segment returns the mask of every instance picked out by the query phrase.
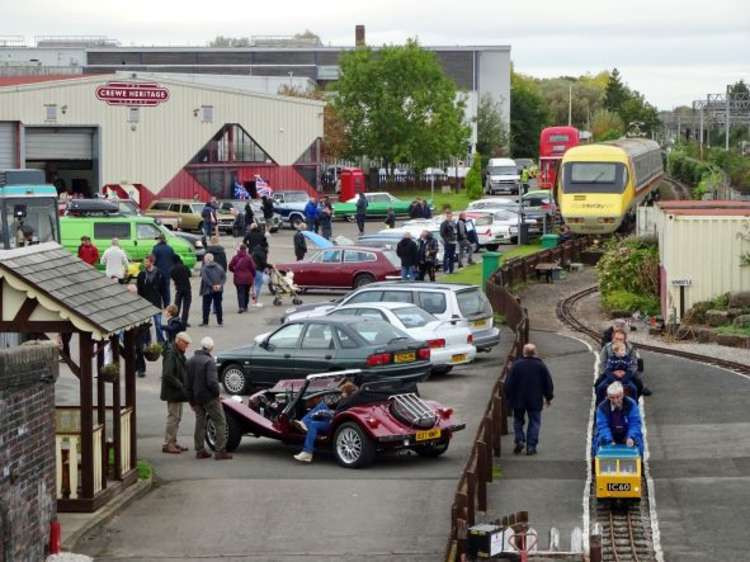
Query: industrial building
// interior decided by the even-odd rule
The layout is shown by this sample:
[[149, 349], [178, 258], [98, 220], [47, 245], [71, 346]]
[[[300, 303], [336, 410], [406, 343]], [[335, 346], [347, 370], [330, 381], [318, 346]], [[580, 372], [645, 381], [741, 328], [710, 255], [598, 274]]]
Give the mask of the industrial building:
[[255, 81], [268, 79], [236, 76], [229, 85], [196, 78], [119, 72], [112, 74], [82, 75], [30, 83], [23, 77], [16, 77], [13, 85], [0, 86], [0, 169], [23, 167], [43, 169], [49, 182], [88, 196], [107, 186], [123, 190], [146, 206], [155, 197], [229, 197], [233, 183], [252, 181], [258, 174], [273, 187], [315, 190], [321, 139], [323, 135], [323, 102], [261, 93]]

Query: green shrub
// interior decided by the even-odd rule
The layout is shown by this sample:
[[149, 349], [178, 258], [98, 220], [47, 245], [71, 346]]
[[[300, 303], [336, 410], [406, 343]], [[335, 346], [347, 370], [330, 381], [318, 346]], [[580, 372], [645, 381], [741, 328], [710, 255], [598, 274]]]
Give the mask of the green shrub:
[[136, 468], [139, 480], [144, 480], [150, 478], [153, 474], [153, 469], [151, 465], [147, 461], [143, 460], [138, 460]]
[[481, 198], [483, 190], [482, 188], [481, 167], [481, 159], [478, 153], [474, 153], [472, 165], [465, 179], [465, 187], [468, 197], [472, 200]]
[[660, 303], [658, 298], [652, 295], [645, 295], [637, 294], [624, 290], [615, 290], [604, 295], [602, 299], [602, 304], [605, 310], [609, 312], [618, 312], [629, 313], [640, 312], [650, 316], [657, 315], [660, 310]]

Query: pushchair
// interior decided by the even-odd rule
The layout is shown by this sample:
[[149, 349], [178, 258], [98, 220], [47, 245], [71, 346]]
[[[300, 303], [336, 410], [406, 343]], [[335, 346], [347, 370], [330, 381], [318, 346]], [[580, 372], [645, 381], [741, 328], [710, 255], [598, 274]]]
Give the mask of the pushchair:
[[289, 272], [283, 276], [274, 266], [268, 264], [267, 272], [269, 279], [269, 291], [274, 295], [273, 304], [279, 307], [282, 303], [282, 296], [291, 296], [293, 305], [299, 305], [303, 302], [298, 295], [299, 289], [294, 283], [293, 278], [293, 274]]

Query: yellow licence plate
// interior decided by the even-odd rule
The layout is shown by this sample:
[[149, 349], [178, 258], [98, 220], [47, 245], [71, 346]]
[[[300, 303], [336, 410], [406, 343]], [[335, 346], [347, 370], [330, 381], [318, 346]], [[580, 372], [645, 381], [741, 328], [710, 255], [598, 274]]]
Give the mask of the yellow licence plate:
[[482, 328], [486, 326], [487, 320], [477, 320], [479, 321], [473, 321], [470, 325], [474, 328]]
[[439, 438], [441, 435], [441, 428], [435, 428], [433, 429], [424, 431], [420, 431], [416, 433], [416, 441], [423, 441], [435, 439]]
[[466, 357], [466, 354], [454, 354], [456, 355], [452, 355], [451, 360], [452, 362], [456, 363], [460, 362], [465, 361]]
[[404, 352], [402, 353], [396, 353], [394, 359], [394, 363], [400, 363], [411, 362], [415, 360], [416, 356], [415, 352]]

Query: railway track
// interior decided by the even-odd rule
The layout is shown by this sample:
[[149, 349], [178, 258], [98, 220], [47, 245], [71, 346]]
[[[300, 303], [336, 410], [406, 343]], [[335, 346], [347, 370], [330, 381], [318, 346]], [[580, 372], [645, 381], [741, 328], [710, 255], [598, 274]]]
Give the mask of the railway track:
[[592, 507], [592, 513], [596, 513], [596, 519], [602, 541], [602, 562], [649, 562], [654, 560], [650, 531], [648, 497], [644, 496], [639, 504], [632, 504], [620, 509], [616, 509], [606, 504], [598, 504]]
[[[586, 335], [598, 343], [600, 338], [600, 333], [579, 320], [574, 313], [575, 304], [584, 298], [598, 291], [598, 286], [593, 286], [573, 294], [559, 301], [557, 307], [557, 316], [564, 323], [576, 331]], [[750, 376], [750, 365], [732, 361], [680, 350], [659, 346], [637, 343], [638, 349], [660, 353], [692, 360], [734, 371], [744, 375]]]
[[666, 175], [662, 176], [662, 181], [668, 183], [671, 187], [676, 199], [684, 200], [688, 200], [692, 199], [692, 195], [690, 189], [683, 184]]

